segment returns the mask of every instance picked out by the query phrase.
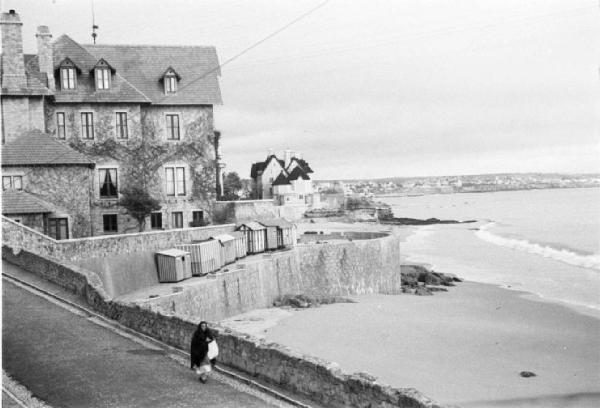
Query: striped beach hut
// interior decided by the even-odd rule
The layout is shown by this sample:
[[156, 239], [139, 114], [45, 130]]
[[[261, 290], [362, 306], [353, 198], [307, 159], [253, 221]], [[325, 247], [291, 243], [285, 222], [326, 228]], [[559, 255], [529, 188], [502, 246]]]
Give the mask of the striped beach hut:
[[[212, 272], [219, 270], [224, 264], [222, 250], [222, 246], [220, 242], [215, 240], [208, 240], [204, 241], [194, 241], [193, 244], [187, 244], [188, 245], [193, 248], [192, 257], [197, 263], [194, 269], [199, 276], [205, 275]], [[182, 244], [184, 248], [186, 244]]]
[[266, 227], [255, 221], [251, 221], [242, 223], [237, 226], [237, 230], [245, 234], [246, 237], [247, 251], [248, 254], [252, 254], [261, 253], [265, 251], [266, 247]]
[[247, 249], [246, 234], [245, 234], [241, 231], [235, 231], [230, 234], [235, 238], [236, 258], [239, 259], [245, 257], [247, 254]]
[[262, 220], [259, 223], [266, 227], [266, 231], [267, 248], [270, 249], [284, 248], [295, 244], [295, 225], [282, 218]]
[[219, 241], [221, 245], [222, 256], [224, 264], [229, 264], [235, 262], [236, 258], [236, 252], [235, 239], [232, 235], [226, 234], [220, 234], [211, 237], [212, 241], [213, 240]]
[[174, 248], [156, 252], [156, 258], [159, 282], [163, 283], [170, 282], [178, 282], [191, 277], [192, 275], [190, 253], [179, 249]]

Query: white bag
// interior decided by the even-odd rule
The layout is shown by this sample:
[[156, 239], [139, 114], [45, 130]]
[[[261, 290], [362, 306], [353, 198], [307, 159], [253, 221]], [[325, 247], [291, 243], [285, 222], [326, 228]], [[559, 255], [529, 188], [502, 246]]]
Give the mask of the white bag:
[[212, 366], [209, 364], [205, 364], [196, 368], [196, 374], [198, 375], [202, 375], [207, 374], [212, 371]]
[[208, 344], [208, 349], [207, 356], [209, 360], [211, 360], [217, 357], [219, 352], [218, 346], [216, 341], [214, 340], [209, 343]]

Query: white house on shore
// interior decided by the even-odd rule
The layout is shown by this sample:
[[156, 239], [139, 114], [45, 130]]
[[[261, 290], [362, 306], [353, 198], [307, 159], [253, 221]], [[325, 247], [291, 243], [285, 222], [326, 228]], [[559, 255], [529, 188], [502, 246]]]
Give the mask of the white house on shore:
[[314, 173], [310, 166], [302, 157], [300, 153], [295, 153], [290, 150], [284, 150], [283, 159], [279, 159], [270, 149], [265, 161], [252, 164], [251, 173], [253, 193], [253, 197], [259, 199], [274, 199], [278, 205], [303, 205], [310, 208], [317, 207], [320, 202], [318, 192], [315, 191], [310, 175]]

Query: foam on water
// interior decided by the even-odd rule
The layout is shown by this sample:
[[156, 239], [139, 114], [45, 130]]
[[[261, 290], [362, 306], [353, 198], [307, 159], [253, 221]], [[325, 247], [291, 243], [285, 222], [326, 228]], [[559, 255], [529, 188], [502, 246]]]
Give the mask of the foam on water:
[[516, 250], [522, 251], [563, 262], [575, 266], [592, 269], [600, 271], [600, 255], [596, 254], [592, 255], [582, 255], [566, 249], [558, 249], [532, 242], [525, 239], [508, 238], [495, 234], [489, 231], [497, 224], [494, 222], [490, 222], [479, 229], [474, 235], [487, 242]]

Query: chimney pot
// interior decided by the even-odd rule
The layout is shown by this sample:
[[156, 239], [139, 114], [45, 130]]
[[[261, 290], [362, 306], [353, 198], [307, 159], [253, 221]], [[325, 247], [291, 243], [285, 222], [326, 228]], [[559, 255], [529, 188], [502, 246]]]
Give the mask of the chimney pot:
[[16, 14], [15, 10], [14, 9], [10, 9], [9, 12], [9, 14]]

